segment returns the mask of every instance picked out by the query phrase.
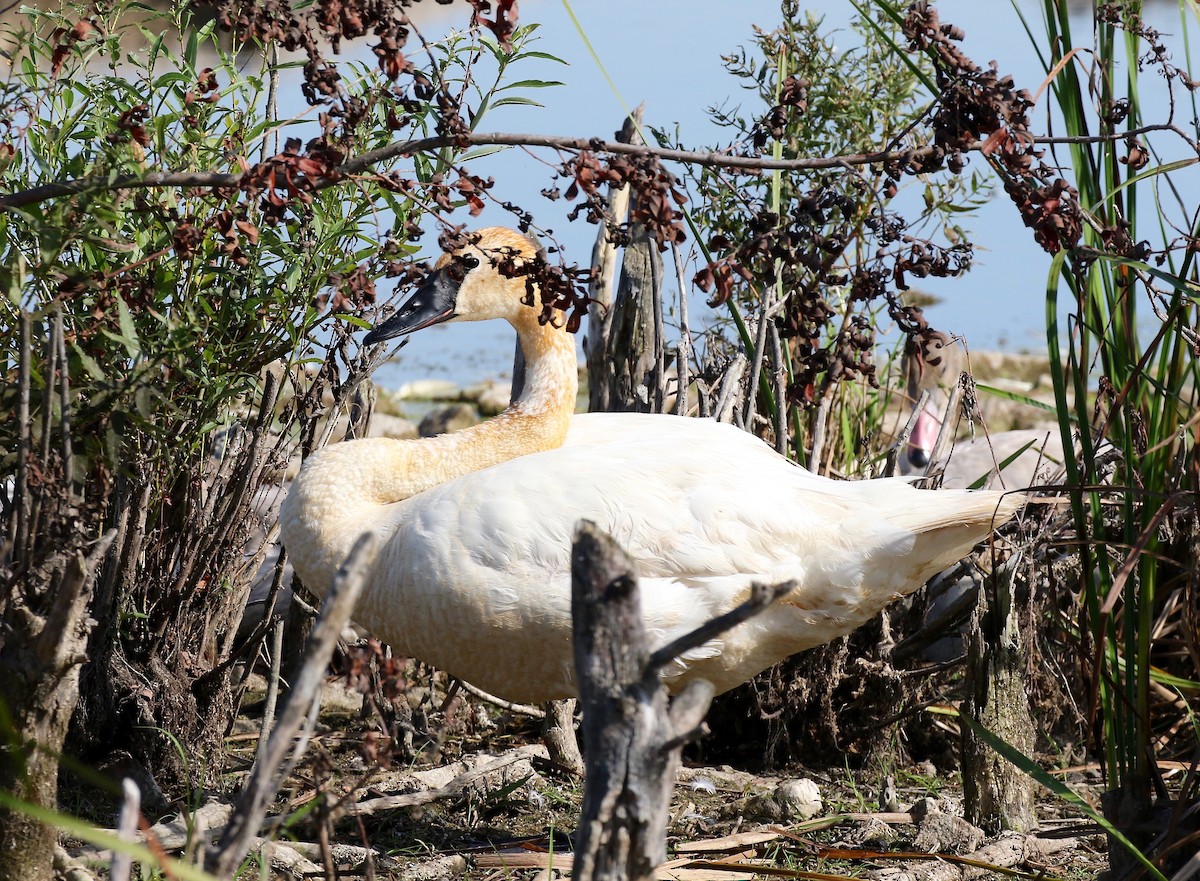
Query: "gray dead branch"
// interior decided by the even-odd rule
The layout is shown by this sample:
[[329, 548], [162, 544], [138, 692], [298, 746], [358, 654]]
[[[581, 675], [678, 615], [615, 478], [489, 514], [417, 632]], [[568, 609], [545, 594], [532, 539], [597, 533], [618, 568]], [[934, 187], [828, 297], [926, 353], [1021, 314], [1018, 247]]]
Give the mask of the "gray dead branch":
[[964, 390], [961, 384], [956, 384], [950, 391], [942, 419], [942, 426], [930, 456], [930, 461], [925, 473], [925, 485], [935, 489], [941, 485], [941, 479], [953, 448], [961, 423]]
[[96, 877], [79, 858], [71, 856], [61, 845], [55, 844], [53, 852], [53, 868], [56, 876], [64, 881], [96, 881]]
[[546, 710], [535, 706], [508, 701], [495, 696], [463, 680], [458, 680], [458, 687], [471, 696], [511, 713], [528, 716], [537, 719], [545, 719], [547, 715]]
[[755, 585], [750, 601], [651, 654], [642, 616], [639, 589], [631, 560], [615, 541], [586, 520], [578, 526], [572, 552], [572, 606], [574, 651], [585, 739], [588, 745], [583, 802], [575, 843], [573, 877], [587, 881], [639, 881], [655, 877], [655, 868], [666, 862], [666, 831], [671, 796], [683, 744], [697, 736], [713, 694], [713, 686], [701, 680], [688, 684], [670, 704], [658, 674], [673, 658], [752, 617], [792, 587], [791, 583], [774, 587]]
[[[610, 398], [612, 374], [608, 360], [613, 314], [614, 288], [613, 280], [617, 261], [617, 249], [610, 237], [610, 225], [606, 222], [601, 224], [592, 253], [593, 278], [589, 289], [588, 328], [584, 346], [587, 367], [589, 394], [589, 412], [603, 412], [613, 409]], [[629, 211], [630, 191], [628, 186], [609, 189], [607, 208], [613, 228], [623, 223]], [[642, 121], [644, 105], [640, 105], [624, 122], [617, 138], [621, 143], [640, 144], [641, 139], [638, 131]]]
[[678, 293], [678, 312], [680, 327], [680, 338], [675, 347], [676, 384], [675, 415], [688, 415], [690, 381], [689, 376], [690, 364], [693, 348], [693, 342], [689, 323], [688, 300], [689, 286], [685, 277], [683, 259], [677, 243], [671, 242], [671, 248], [676, 274]]
[[904, 454], [917, 421], [929, 398], [929, 390], [922, 390], [900, 434], [888, 449], [884, 470], [882, 476], [887, 477], [895, 476], [898, 472], [900, 456]]
[[[122, 782], [123, 800], [118, 823], [117, 834], [123, 841], [132, 842], [135, 838], [141, 806], [141, 794], [136, 784], [129, 778], [125, 778]], [[123, 852], [114, 853], [110, 868], [110, 881], [128, 881], [132, 867], [132, 856]]]
[[[390, 810], [420, 806], [461, 795], [474, 785], [495, 778], [498, 773], [524, 762], [527, 769], [525, 776], [532, 772], [528, 770], [530, 760], [534, 758], [546, 758], [546, 749], [540, 745], [527, 745], [510, 751], [499, 757], [491, 758], [459, 773], [446, 783], [433, 789], [383, 796], [348, 805], [343, 809], [346, 814], [352, 816], [364, 816]], [[447, 769], [433, 769], [432, 773], [444, 778]]]

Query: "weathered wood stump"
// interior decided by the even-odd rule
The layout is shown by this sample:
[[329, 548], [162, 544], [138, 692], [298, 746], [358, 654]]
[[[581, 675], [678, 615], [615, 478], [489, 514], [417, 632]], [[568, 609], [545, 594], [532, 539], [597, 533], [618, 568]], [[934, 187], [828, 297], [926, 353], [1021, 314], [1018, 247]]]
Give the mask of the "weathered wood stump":
[[693, 681], [671, 702], [658, 674], [674, 657], [709, 640], [753, 616], [793, 587], [792, 583], [770, 587], [755, 584], [749, 601], [653, 653], [649, 650], [633, 563], [619, 545], [590, 522], [582, 521], [577, 530], [572, 552], [572, 604], [574, 649], [586, 751], [586, 776], [580, 822], [575, 841], [573, 877], [579, 881], [651, 880], [655, 867], [666, 860], [666, 819], [683, 745], [701, 734], [702, 721], [715, 690], [707, 681]]
[[[1025, 687], [1026, 645], [1021, 629], [1013, 584], [1017, 559], [1013, 559], [996, 572], [990, 590], [981, 590], [967, 636], [967, 695], [960, 712], [1025, 755], [1033, 755], [1035, 736], [1028, 694]], [[962, 728], [962, 773], [967, 820], [992, 834], [1002, 831], [1027, 832], [1037, 827], [1034, 780], [997, 753], [968, 726]]]

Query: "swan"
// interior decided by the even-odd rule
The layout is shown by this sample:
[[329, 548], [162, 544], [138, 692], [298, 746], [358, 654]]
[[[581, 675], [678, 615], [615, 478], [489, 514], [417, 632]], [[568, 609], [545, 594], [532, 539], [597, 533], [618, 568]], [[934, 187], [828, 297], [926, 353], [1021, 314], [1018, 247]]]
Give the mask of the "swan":
[[375, 532], [377, 549], [354, 618], [402, 654], [420, 659], [506, 700], [534, 703], [576, 696], [571, 641], [570, 560], [573, 531], [581, 518], [594, 521], [627, 548], [639, 572], [644, 618], [655, 649], [747, 599], [751, 583], [795, 579], [798, 587], [765, 612], [682, 657], [663, 674], [672, 692], [699, 677], [725, 692], [787, 656], [848, 633], [961, 557], [1016, 512], [1024, 500], [997, 492], [920, 491], [901, 478], [851, 482], [819, 477], [785, 459], [759, 439], [728, 424], [678, 416], [622, 413], [573, 415], [578, 386], [574, 338], [524, 303], [526, 280], [506, 277], [494, 265], [534, 258], [534, 245], [511, 229], [480, 230], [476, 243], [442, 256], [423, 285], [390, 317], [365, 338], [368, 345], [447, 321], [506, 319], [516, 331], [527, 364], [523, 390], [504, 413], [462, 432], [419, 440], [365, 439], [336, 444], [309, 456], [281, 508], [281, 534], [295, 567], [309, 588], [324, 590], [360, 532]]
[[[946, 488], [966, 488], [978, 485], [987, 489], [1022, 489], [1055, 482], [1063, 471], [1064, 451], [1061, 435], [1056, 427], [1020, 429], [989, 433], [984, 430], [967, 438], [956, 439], [943, 469], [942, 486]], [[930, 464], [930, 457], [943, 426], [943, 417], [948, 399], [946, 386], [955, 382], [966, 365], [962, 350], [943, 334], [934, 332], [919, 347], [911, 346], [905, 350], [903, 369], [909, 398], [916, 402], [923, 390], [930, 393], [913, 426], [905, 456], [900, 459], [900, 472], [906, 475], [923, 475]]]

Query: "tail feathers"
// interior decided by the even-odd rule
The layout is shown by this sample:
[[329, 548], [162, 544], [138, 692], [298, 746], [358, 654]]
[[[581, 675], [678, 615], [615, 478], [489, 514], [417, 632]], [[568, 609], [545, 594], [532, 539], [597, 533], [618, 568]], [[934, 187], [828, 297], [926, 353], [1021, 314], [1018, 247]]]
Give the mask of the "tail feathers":
[[914, 490], [904, 501], [904, 507], [890, 518], [894, 524], [920, 534], [948, 528], [972, 528], [983, 529], [985, 534], [1007, 522], [1027, 503], [1024, 493], [983, 490], [942, 490], [930, 491]]
[[964, 558], [973, 547], [1014, 516], [1027, 503], [1024, 494], [995, 491], [966, 491], [956, 490], [914, 491], [909, 505], [889, 518], [894, 525], [914, 532], [916, 537], [910, 556], [917, 582], [922, 584], [928, 578]]

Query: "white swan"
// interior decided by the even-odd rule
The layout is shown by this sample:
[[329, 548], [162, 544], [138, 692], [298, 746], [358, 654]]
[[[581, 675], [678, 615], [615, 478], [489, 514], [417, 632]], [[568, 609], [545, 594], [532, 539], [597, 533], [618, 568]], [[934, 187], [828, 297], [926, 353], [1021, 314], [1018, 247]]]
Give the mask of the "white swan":
[[491, 264], [499, 256], [525, 260], [535, 253], [527, 239], [509, 230], [486, 229], [476, 245], [442, 258], [424, 286], [367, 338], [370, 343], [450, 320], [508, 319], [517, 332], [528, 365], [523, 393], [501, 416], [456, 434], [415, 441], [369, 439], [337, 444], [308, 458], [281, 511], [282, 538], [306, 586], [322, 591], [359, 533], [372, 529], [382, 541], [354, 618], [404, 654], [422, 659], [505, 699], [538, 702], [575, 695], [571, 642], [570, 549], [576, 523], [586, 517], [616, 537], [637, 561], [647, 626], [659, 646], [746, 599], [751, 582], [796, 579], [800, 587], [766, 612], [683, 658], [666, 675], [673, 690], [694, 676], [708, 679], [722, 692], [793, 653], [846, 634], [965, 554], [1020, 507], [1021, 499], [999, 493], [915, 490], [902, 479], [844, 482], [818, 477], [787, 461], [758, 439], [729, 425], [692, 418], [639, 414], [592, 414], [573, 417], [577, 365], [573, 338], [557, 327], [538, 323], [538, 310], [522, 304], [525, 280], [505, 277]]

